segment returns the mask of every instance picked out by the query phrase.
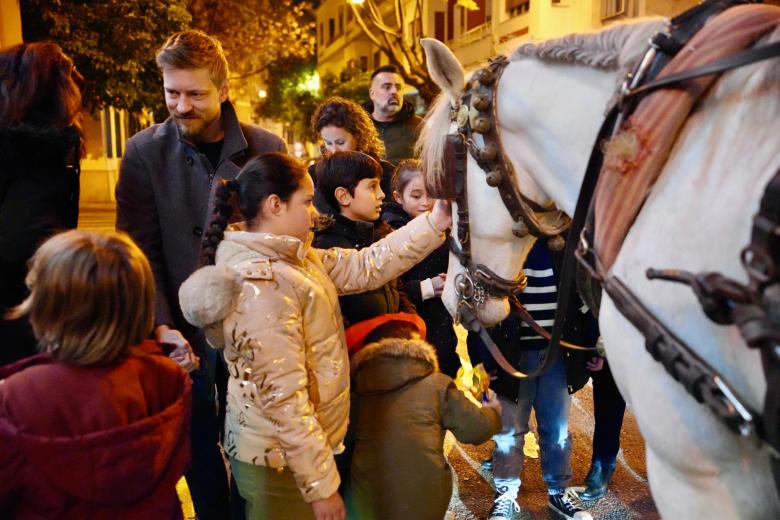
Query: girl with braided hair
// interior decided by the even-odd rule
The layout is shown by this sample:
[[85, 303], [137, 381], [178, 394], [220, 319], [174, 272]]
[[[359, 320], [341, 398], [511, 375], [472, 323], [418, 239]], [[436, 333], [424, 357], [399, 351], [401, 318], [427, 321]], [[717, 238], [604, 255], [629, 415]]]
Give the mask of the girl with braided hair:
[[[210, 345], [223, 350], [230, 374], [224, 444], [240, 494], [247, 500], [247, 518], [296, 518], [343, 519], [345, 514], [343, 502], [337, 491], [340, 481], [333, 457], [342, 451], [349, 413], [349, 365], [338, 295], [374, 290], [400, 275], [443, 243], [445, 230], [452, 224], [449, 208], [442, 202], [407, 225], [361, 251], [340, 248], [320, 249], [311, 247], [312, 227], [318, 214], [312, 203], [315, 187], [303, 167], [287, 154], [263, 154], [249, 161], [234, 181], [222, 182], [216, 189], [215, 217], [204, 236], [204, 264], [181, 287], [179, 295], [184, 317], [192, 324], [205, 329]], [[244, 221], [227, 227], [236, 206]]]

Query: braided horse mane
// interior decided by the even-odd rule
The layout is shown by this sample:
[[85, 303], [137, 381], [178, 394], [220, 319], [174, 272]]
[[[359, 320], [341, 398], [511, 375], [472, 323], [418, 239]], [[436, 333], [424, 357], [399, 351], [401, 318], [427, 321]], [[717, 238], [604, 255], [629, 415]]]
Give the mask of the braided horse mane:
[[[522, 44], [512, 54], [510, 58], [511, 62], [532, 58], [551, 63], [560, 63], [585, 66], [608, 70], [627, 69], [643, 52], [650, 36], [660, 28], [664, 19], [656, 17], [630, 21], [616, 24], [596, 32], [571, 34], [558, 38]], [[417, 144], [417, 152], [421, 159], [423, 170], [430, 185], [437, 187], [442, 187], [445, 173], [442, 166], [445, 140], [450, 128], [450, 112], [453, 101], [443, 92], [434, 101], [424, 121]]]

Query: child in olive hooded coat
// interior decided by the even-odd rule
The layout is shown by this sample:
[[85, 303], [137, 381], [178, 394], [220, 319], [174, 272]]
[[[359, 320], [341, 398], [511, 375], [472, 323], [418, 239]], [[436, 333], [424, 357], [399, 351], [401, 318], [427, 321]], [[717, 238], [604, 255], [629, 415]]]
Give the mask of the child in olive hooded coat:
[[441, 520], [446, 513], [452, 490], [451, 470], [444, 455], [443, 447], [446, 430], [450, 430], [459, 441], [472, 444], [484, 443], [502, 428], [495, 393], [482, 409], [467, 399], [450, 377], [439, 372], [435, 349], [421, 338], [417, 329], [407, 321], [390, 320], [365, 338], [365, 346], [355, 353], [350, 360], [353, 379], [351, 426], [354, 430], [354, 450], [351, 464], [350, 497], [348, 501], [349, 517], [363, 520], [382, 519]]

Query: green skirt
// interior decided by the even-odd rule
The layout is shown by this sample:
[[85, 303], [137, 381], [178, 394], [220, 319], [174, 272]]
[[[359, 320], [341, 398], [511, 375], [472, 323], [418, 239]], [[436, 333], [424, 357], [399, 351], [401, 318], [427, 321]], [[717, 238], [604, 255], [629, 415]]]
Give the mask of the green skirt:
[[250, 464], [231, 458], [230, 462], [233, 476], [236, 482], [240, 494], [246, 501], [246, 520], [284, 520], [288, 519], [303, 520], [314, 519], [314, 514], [310, 505], [305, 502], [290, 470], [286, 467], [280, 474], [276, 469]]

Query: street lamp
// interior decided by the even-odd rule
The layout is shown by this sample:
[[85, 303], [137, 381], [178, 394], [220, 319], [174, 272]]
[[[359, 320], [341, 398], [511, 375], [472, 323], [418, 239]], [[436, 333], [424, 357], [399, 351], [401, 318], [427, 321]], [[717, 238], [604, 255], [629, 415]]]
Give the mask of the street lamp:
[[260, 89], [258, 92], [258, 96], [262, 99], [266, 98], [267, 96], [267, 91], [264, 89]]
[[350, 4], [357, 5], [361, 5], [363, 4], [365, 0], [348, 0], [346, 1]]

